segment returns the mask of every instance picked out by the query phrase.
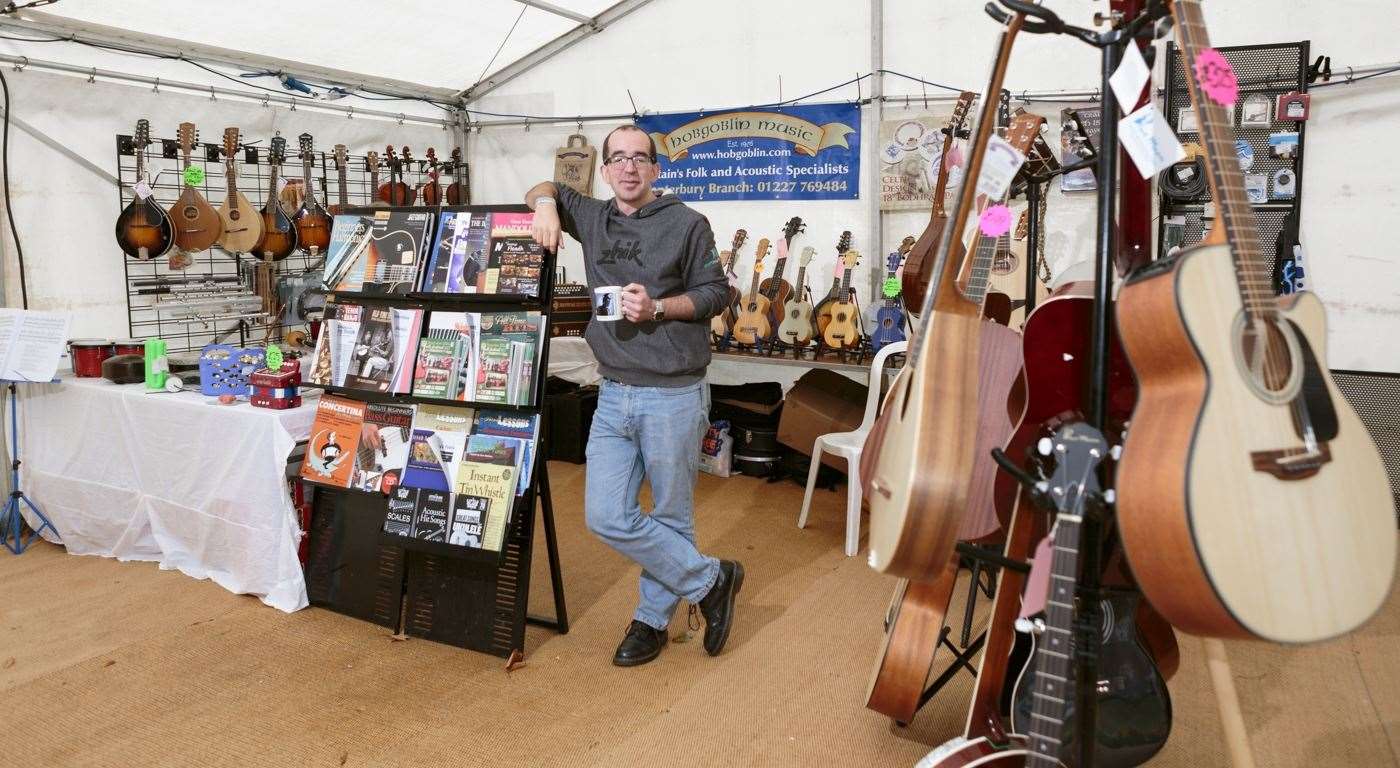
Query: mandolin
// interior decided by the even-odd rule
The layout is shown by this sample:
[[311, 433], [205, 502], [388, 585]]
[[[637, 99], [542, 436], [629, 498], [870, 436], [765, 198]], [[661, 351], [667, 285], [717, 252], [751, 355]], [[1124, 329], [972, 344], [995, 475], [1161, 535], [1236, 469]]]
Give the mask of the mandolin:
[[389, 204], [379, 196], [383, 186], [379, 184], [379, 172], [381, 165], [378, 153], [372, 150], [367, 152], [366, 159], [366, 167], [370, 177], [371, 199], [369, 203], [370, 207], [384, 207]]
[[876, 313], [876, 327], [871, 336], [872, 350], [877, 351], [887, 344], [905, 340], [905, 329], [906, 319], [900, 303], [900, 287], [897, 273], [905, 257], [915, 242], [913, 236], [905, 238], [898, 250], [891, 252], [887, 258], [887, 276], [884, 289], [884, 304]]
[[906, 308], [915, 314], [914, 309], [922, 306], [933, 272], [936, 252], [939, 247], [948, 218], [945, 208], [945, 200], [951, 164], [951, 149], [977, 96], [971, 92], [965, 91], [960, 94], [948, 123], [943, 129], [944, 135], [930, 221], [908, 256], [901, 281], [901, 286]]
[[262, 241], [264, 233], [263, 221], [257, 209], [237, 187], [237, 161], [240, 133], [236, 126], [225, 129], [223, 148], [227, 189], [227, 197], [218, 212], [223, 226], [223, 233], [217, 244], [230, 253], [254, 253]]
[[[770, 336], [772, 331], [769, 319], [769, 299], [758, 290], [764, 261], [771, 245], [767, 238], [762, 238], [757, 244], [750, 290], [742, 300], [739, 311], [734, 322], [733, 337], [737, 342], [748, 345], [754, 345]], [[780, 249], [786, 246], [781, 240], [779, 244]]]
[[448, 205], [469, 205], [469, 189], [467, 177], [468, 168], [466, 163], [462, 160], [460, 148], [454, 148], [450, 157], [451, 170], [454, 180], [446, 189], [445, 196]]
[[347, 174], [348, 170], [348, 154], [347, 147], [343, 144], [336, 144], [333, 150], [333, 158], [337, 171], [338, 184], [337, 188], [338, 202], [328, 207], [328, 213], [334, 216], [343, 212], [349, 207]]
[[799, 269], [794, 291], [797, 298], [786, 305], [783, 319], [779, 325], [777, 335], [783, 343], [796, 347], [804, 347], [809, 344], [815, 333], [812, 305], [806, 289], [805, 276], [807, 267], [817, 253], [814, 247], [806, 246], [799, 258]]
[[391, 145], [386, 147], [386, 155], [390, 170], [390, 180], [377, 188], [378, 199], [391, 206], [402, 206], [411, 205], [415, 197], [414, 192], [407, 184], [402, 181], [403, 167], [405, 160], [401, 160]]
[[136, 191], [131, 202], [121, 212], [115, 226], [116, 239], [123, 252], [129, 256], [142, 260], [147, 260], [161, 256], [169, 249], [174, 241], [173, 223], [150, 192], [145, 163], [145, 149], [151, 142], [149, 134], [149, 120], [139, 119], [131, 141], [136, 160]]
[[180, 196], [170, 209], [169, 217], [174, 229], [175, 246], [184, 251], [191, 252], [201, 251], [211, 247], [219, 241], [223, 234], [223, 221], [218, 211], [206, 200], [192, 181], [197, 177], [203, 179], [203, 173], [191, 173], [191, 152], [197, 141], [197, 133], [194, 123], [180, 123], [178, 137], [181, 150], [185, 184]]
[[814, 310], [816, 336], [821, 336], [830, 320], [831, 315], [828, 309], [831, 304], [838, 300], [841, 282], [842, 260], [845, 253], [850, 249], [852, 237], [850, 231], [843, 231], [836, 246], [836, 265], [833, 271], [832, 284], [827, 294], [816, 306]]
[[299, 155], [302, 162], [304, 190], [302, 204], [294, 216], [296, 225], [300, 249], [314, 256], [325, 252], [329, 245], [332, 220], [317, 198], [311, 176], [311, 170], [313, 163], [313, 137], [308, 133], [304, 133], [299, 136]]
[[1276, 297], [1234, 150], [1234, 103], [1238, 88], [1227, 60], [1210, 46], [1198, 1], [1170, 0], [1181, 57], [1204, 148], [1206, 175], [1216, 210], [1215, 225], [1201, 244], [1138, 270], [1123, 284], [1116, 314], [1123, 344], [1139, 380], [1139, 397], [1118, 469], [1118, 519], [1123, 543], [1137, 581], [1152, 604], [1179, 630], [1208, 637], [1254, 637], [1279, 642], [1312, 642], [1352, 631], [1376, 612], [1390, 594], [1396, 558], [1395, 513], [1385, 469], [1374, 442], [1336, 386], [1326, 365], [1324, 305], [1310, 292]]
[[268, 155], [269, 171], [269, 183], [268, 194], [261, 215], [264, 237], [256, 251], [257, 255], [276, 261], [284, 259], [296, 250], [298, 241], [296, 226], [280, 201], [278, 185], [280, 168], [285, 159], [286, 140], [279, 135], [273, 137]]
[[854, 349], [862, 340], [859, 315], [850, 286], [850, 280], [853, 269], [859, 262], [860, 254], [854, 250], [848, 250], [843, 254], [842, 261], [844, 270], [837, 300], [826, 307], [824, 312], [829, 314], [829, 318], [822, 333], [822, 339], [826, 346], [832, 349]]
[[791, 247], [792, 239], [806, 228], [800, 217], [792, 217], [783, 227], [783, 242], [772, 276], [762, 281], [759, 289], [769, 300], [772, 323], [776, 326], [778, 319], [785, 316], [785, 304], [792, 293], [792, 285], [784, 279], [788, 252]]
[[747, 238], [747, 230], [739, 229], [735, 234], [730, 250], [722, 252], [719, 258], [725, 275], [729, 284], [729, 298], [724, 309], [711, 320], [711, 332], [716, 342], [721, 341], [732, 332], [733, 324], [736, 314], [736, 307], [740, 297], [737, 275], [733, 267], [740, 249]]
[[[430, 147], [426, 153], [428, 166], [427, 179], [419, 188], [418, 195], [424, 206], [439, 206], [442, 199], [442, 189], [438, 181], [439, 175], [439, 164], [435, 153], [435, 149]], [[405, 154], [409, 151], [405, 147]]]

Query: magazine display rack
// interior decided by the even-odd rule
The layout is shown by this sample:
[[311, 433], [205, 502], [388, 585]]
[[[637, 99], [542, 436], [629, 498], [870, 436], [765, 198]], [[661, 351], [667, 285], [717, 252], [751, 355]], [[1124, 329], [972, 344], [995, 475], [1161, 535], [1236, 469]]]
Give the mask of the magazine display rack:
[[[441, 405], [534, 414], [538, 428], [529, 482], [515, 500], [499, 551], [478, 549], [384, 532], [390, 497], [380, 493], [317, 484], [305, 574], [310, 603], [378, 624], [409, 636], [421, 637], [506, 658], [523, 654], [526, 623], [534, 623], [567, 634], [568, 622], [547, 469], [541, 442], [548, 428], [543, 422], [550, 320], [549, 310], [554, 254], [544, 252], [537, 297], [502, 294], [441, 293], [412, 291], [395, 294], [332, 291], [330, 303], [352, 303], [367, 307], [463, 312], [539, 312], [542, 333], [528, 385], [530, 399], [518, 405], [393, 394], [340, 386], [323, 386], [325, 392], [366, 403]], [[529, 616], [527, 611], [537, 506], [544, 531], [554, 605], [554, 618]], [[387, 210], [411, 212], [525, 213], [528, 209], [518, 206], [395, 207]], [[359, 208], [344, 213], [368, 216], [385, 209]], [[426, 325], [415, 344], [426, 336]]]

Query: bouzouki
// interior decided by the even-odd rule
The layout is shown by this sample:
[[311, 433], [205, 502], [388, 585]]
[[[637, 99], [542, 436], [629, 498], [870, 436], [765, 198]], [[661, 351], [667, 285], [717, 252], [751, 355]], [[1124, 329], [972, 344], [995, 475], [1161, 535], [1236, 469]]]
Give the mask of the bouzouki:
[[778, 337], [783, 343], [796, 347], [804, 347], [809, 344], [814, 334], [813, 307], [806, 289], [805, 277], [807, 267], [817, 253], [813, 246], [806, 246], [799, 257], [799, 270], [794, 289], [796, 299], [786, 304], [783, 318], [778, 328]]
[[827, 294], [814, 308], [815, 326], [815, 336], [820, 337], [824, 331], [831, 318], [829, 306], [839, 299], [840, 284], [844, 254], [850, 249], [852, 236], [850, 231], [843, 231], [836, 246], [836, 265], [833, 270], [832, 284]]
[[136, 191], [131, 202], [121, 212], [115, 226], [116, 239], [123, 252], [129, 256], [142, 260], [148, 260], [164, 254], [171, 246], [175, 238], [172, 221], [149, 191], [149, 181], [146, 176], [145, 158], [146, 148], [151, 142], [149, 134], [149, 120], [139, 119], [131, 141], [136, 163]]
[[439, 183], [439, 165], [434, 148], [430, 147], [426, 153], [428, 166], [427, 179], [420, 187], [418, 195], [425, 206], [436, 206], [440, 204], [442, 199], [442, 189]]
[[785, 317], [786, 304], [793, 291], [792, 285], [784, 279], [788, 253], [794, 237], [806, 228], [800, 217], [792, 217], [783, 228], [783, 247], [779, 249], [779, 253], [772, 276], [762, 281], [760, 290], [769, 300], [770, 310], [774, 325], [778, 324], [780, 318]]
[[467, 164], [462, 160], [460, 148], [453, 148], [450, 159], [451, 170], [454, 180], [446, 189], [445, 196], [448, 205], [464, 205], [469, 204], [467, 174]]
[[299, 136], [299, 152], [303, 167], [303, 181], [304, 185], [302, 205], [294, 215], [300, 248], [314, 256], [324, 252], [329, 247], [332, 219], [317, 199], [311, 176], [311, 170], [313, 162], [313, 137], [308, 133], [304, 133]]
[[331, 215], [337, 215], [349, 208], [347, 175], [348, 169], [348, 154], [347, 147], [343, 144], [335, 144], [333, 152], [333, 159], [336, 166], [338, 183], [337, 190], [338, 202], [327, 209]]
[[263, 222], [257, 209], [237, 187], [236, 182], [240, 132], [236, 126], [225, 129], [223, 147], [227, 188], [227, 196], [219, 211], [224, 233], [217, 244], [230, 253], [255, 253], [264, 236]]
[[280, 136], [273, 136], [268, 154], [269, 170], [269, 183], [268, 194], [261, 215], [264, 236], [256, 251], [257, 255], [276, 261], [284, 259], [295, 251], [298, 242], [296, 225], [281, 203], [278, 192], [279, 170], [285, 159], [286, 140]]
[[764, 259], [771, 245], [766, 237], [757, 243], [751, 286], [749, 291], [741, 301], [740, 309], [734, 322], [733, 337], [737, 342], [748, 345], [754, 345], [770, 336], [772, 331], [769, 319], [769, 309], [768, 298], [760, 292], [759, 288]]
[[739, 229], [735, 233], [730, 250], [722, 252], [719, 257], [723, 271], [729, 284], [729, 297], [723, 310], [711, 319], [711, 332], [716, 342], [721, 341], [732, 332], [736, 311], [736, 307], [740, 297], [738, 278], [734, 268], [738, 252], [748, 237], [745, 229]]
[[844, 270], [837, 300], [827, 306], [825, 311], [829, 313], [829, 319], [822, 334], [822, 340], [827, 347], [838, 350], [851, 349], [859, 345], [862, 339], [859, 314], [850, 287], [850, 280], [854, 268], [859, 262], [860, 254], [854, 250], [848, 250], [841, 256]]
[[965, 91], [960, 94], [948, 123], [944, 128], [944, 135], [930, 221], [907, 258], [901, 281], [906, 308], [912, 312], [923, 305], [928, 286], [933, 276], [933, 266], [948, 218], [945, 208], [945, 200], [950, 169], [950, 155], [955, 140], [976, 97], [972, 92]]
[[1390, 594], [1396, 559], [1395, 510], [1384, 467], [1374, 442], [1334, 383], [1326, 364], [1324, 307], [1310, 291], [1276, 297], [1234, 151], [1233, 105], [1239, 88], [1227, 60], [1210, 46], [1198, 1], [1170, 1], [1190, 94], [1206, 156], [1206, 174], [1216, 210], [1215, 225], [1201, 244], [1136, 272], [1121, 289], [1116, 322], [1139, 382], [1139, 397], [1118, 470], [1118, 522], [1135, 577], [1149, 600], [1178, 630], [1209, 637], [1255, 637], [1277, 642], [1315, 642], [1351, 631], [1374, 614]]
[[223, 234], [223, 222], [218, 211], [204, 197], [191, 181], [191, 152], [197, 141], [197, 133], [194, 123], [180, 123], [178, 137], [181, 150], [185, 184], [180, 196], [170, 209], [169, 217], [174, 229], [175, 246], [184, 251], [191, 252], [201, 251], [211, 247], [218, 242]]
[[871, 334], [871, 343], [873, 350], [877, 351], [888, 344], [905, 340], [905, 329], [906, 319], [900, 303], [899, 281], [897, 274], [903, 260], [915, 242], [914, 237], [906, 237], [898, 250], [891, 252], [887, 258], [887, 277], [885, 283], [883, 306], [877, 311], [875, 328]]
[[381, 165], [378, 153], [374, 151], [368, 151], [366, 157], [366, 165], [370, 178], [370, 198], [369, 206], [374, 207], [384, 207], [388, 205], [383, 195], [385, 186], [379, 184], [379, 172]]

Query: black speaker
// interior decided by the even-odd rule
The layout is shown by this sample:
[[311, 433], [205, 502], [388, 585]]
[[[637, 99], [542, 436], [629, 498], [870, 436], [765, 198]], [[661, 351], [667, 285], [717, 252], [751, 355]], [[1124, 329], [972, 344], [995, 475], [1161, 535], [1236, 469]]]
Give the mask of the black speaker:
[[583, 464], [586, 460], [586, 448], [594, 412], [597, 408], [598, 390], [596, 386], [579, 387], [561, 379], [549, 378], [546, 387], [548, 438], [545, 447], [547, 459]]

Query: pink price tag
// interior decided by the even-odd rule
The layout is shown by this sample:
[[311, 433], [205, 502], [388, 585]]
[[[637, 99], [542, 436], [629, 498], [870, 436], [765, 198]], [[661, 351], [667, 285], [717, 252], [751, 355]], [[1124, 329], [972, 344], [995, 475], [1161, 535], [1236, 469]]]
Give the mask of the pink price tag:
[[981, 232], [988, 237], [998, 237], [1010, 230], [1011, 214], [1009, 208], [1003, 204], [998, 204], [985, 209], [980, 216], [979, 225]]
[[1232, 106], [1238, 99], [1238, 80], [1228, 60], [1214, 48], [1206, 48], [1199, 52], [1195, 62], [1195, 74], [1200, 87], [1207, 97], [1224, 106]]

